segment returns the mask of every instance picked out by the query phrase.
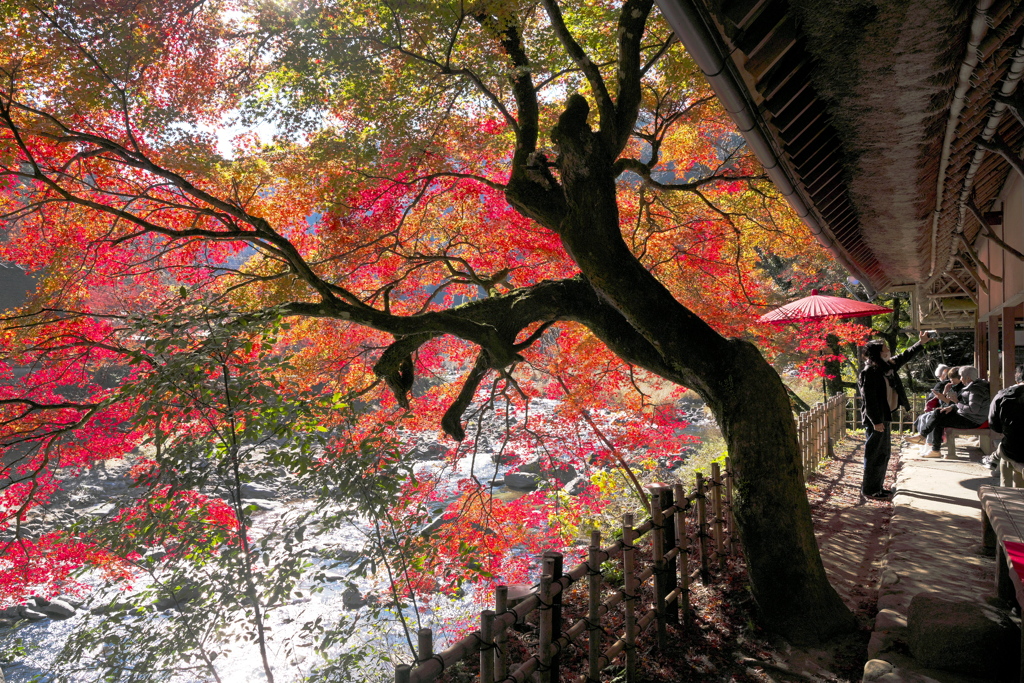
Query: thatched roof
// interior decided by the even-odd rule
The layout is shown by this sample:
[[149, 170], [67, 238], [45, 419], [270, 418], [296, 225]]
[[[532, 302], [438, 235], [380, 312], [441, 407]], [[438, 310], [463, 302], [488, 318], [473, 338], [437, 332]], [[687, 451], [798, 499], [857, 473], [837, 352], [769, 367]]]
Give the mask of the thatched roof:
[[[726, 64], [712, 79], [733, 78], [749, 100], [757, 131], [767, 139], [800, 197], [843, 256], [877, 289], [932, 282], [951, 267], [958, 231], [971, 243], [981, 228], [962, 202], [973, 193], [981, 210], [988, 210], [1011, 168], [998, 154], [979, 152], [975, 141], [995, 112], [999, 134], [1016, 150], [1024, 138], [1024, 129], [991, 98], [1003, 84], [1012, 60], [1024, 37], [1024, 3], [1014, 0], [848, 0], [842, 3], [819, 0], [657, 0], [667, 16], [688, 14], [697, 32], [679, 31], [685, 42], [705, 31]], [[941, 210], [936, 221], [936, 199], [941, 175]], [[964, 106], [952, 106], [965, 89]]]

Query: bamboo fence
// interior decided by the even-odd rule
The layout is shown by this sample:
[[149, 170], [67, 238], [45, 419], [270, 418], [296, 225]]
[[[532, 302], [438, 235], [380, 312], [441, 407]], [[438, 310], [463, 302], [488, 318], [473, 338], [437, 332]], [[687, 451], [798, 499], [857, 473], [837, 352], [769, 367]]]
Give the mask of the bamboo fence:
[[[543, 558], [540, 581], [518, 605], [510, 606], [508, 586], [495, 589], [494, 609], [481, 612], [479, 629], [438, 654], [433, 651], [432, 630], [420, 629], [416, 665], [401, 664], [395, 670], [395, 683], [430, 683], [458, 662], [479, 654], [479, 683], [524, 683], [532, 678], [542, 683], [561, 682], [559, 654], [574, 643], [588, 653], [588, 672], [576, 679], [576, 683], [598, 682], [602, 669], [623, 654], [627, 683], [637, 679], [637, 637], [654, 624], [658, 647], [667, 646], [667, 624], [688, 624], [692, 618], [688, 589], [693, 581], [709, 582], [712, 568], [722, 566], [735, 549], [732, 514], [732, 474], [727, 457], [725, 472], [714, 462], [709, 480], [698, 472], [695, 490], [686, 496], [682, 484], [649, 486], [652, 517], [636, 528], [632, 513], [622, 516], [622, 539], [602, 549], [599, 531], [592, 532], [587, 561], [564, 574], [562, 553], [548, 551]], [[516, 624], [522, 624], [536, 612], [537, 642], [533, 655], [521, 662], [510, 662], [507, 630]], [[588, 597], [588, 617], [568, 626], [562, 624], [561, 598], [568, 588], [586, 578]], [[602, 564], [617, 559], [625, 582], [602, 601]], [[611, 635], [601, 626], [602, 617], [622, 603], [625, 615], [622, 632]], [[638, 550], [638, 541], [649, 542], [651, 559], [646, 568]], [[653, 603], [645, 600], [640, 589], [651, 584], [653, 588]], [[693, 539], [688, 531], [690, 516], [695, 517]]]
[[[480, 628], [438, 654], [434, 652], [432, 629], [419, 630], [416, 665], [400, 664], [395, 669], [395, 683], [430, 683], [456, 663], [479, 655], [479, 683], [524, 683], [529, 680], [550, 683], [561, 682], [559, 654], [573, 644], [588, 652], [588, 673], [577, 678], [576, 683], [598, 682], [602, 670], [623, 654], [626, 683], [637, 680], [636, 637], [654, 624], [658, 647], [667, 646], [667, 624], [688, 624], [692, 619], [689, 596], [691, 582], [709, 583], [713, 567], [722, 567], [735, 550], [732, 509], [734, 477], [727, 457], [724, 472], [713, 462], [710, 480], [698, 472], [694, 491], [686, 495], [682, 484], [650, 486], [651, 518], [635, 529], [633, 514], [623, 515], [621, 540], [601, 549], [600, 532], [592, 532], [587, 561], [564, 574], [562, 553], [550, 551], [544, 554], [540, 579], [521, 602], [511, 607], [508, 586], [495, 588], [494, 609], [480, 613]], [[797, 423], [802, 462], [806, 474], [816, 470], [825, 456], [832, 454], [832, 443], [846, 436], [847, 396], [837, 395], [801, 414]], [[534, 654], [520, 663], [509, 661], [508, 629], [524, 622], [536, 612], [537, 640]], [[567, 627], [562, 625], [561, 599], [568, 587], [587, 578], [588, 616]], [[603, 563], [618, 558], [624, 580], [623, 587], [602, 601]], [[600, 625], [603, 617], [622, 603], [624, 610], [623, 632], [612, 642], [606, 643], [607, 630]], [[636, 544], [642, 539], [650, 543], [651, 563], [641, 570]], [[642, 600], [641, 587], [653, 585], [653, 604]], [[688, 516], [694, 516], [692, 540], [689, 533]]]
[[[917, 418], [925, 412], [927, 397], [923, 395], [912, 395], [907, 397], [911, 407], [908, 411], [901, 407], [893, 413], [890, 428], [892, 432], [914, 431], [914, 425]], [[847, 429], [863, 429], [863, 423], [861, 414], [862, 406], [862, 400], [859, 393], [855, 393], [849, 402], [846, 413], [846, 423]]]
[[838, 394], [831, 397], [826, 401], [817, 403], [808, 410], [800, 414], [797, 419], [798, 438], [805, 475], [817, 471], [823, 459], [834, 457], [833, 444], [846, 436], [847, 424], [847, 397], [843, 394]]

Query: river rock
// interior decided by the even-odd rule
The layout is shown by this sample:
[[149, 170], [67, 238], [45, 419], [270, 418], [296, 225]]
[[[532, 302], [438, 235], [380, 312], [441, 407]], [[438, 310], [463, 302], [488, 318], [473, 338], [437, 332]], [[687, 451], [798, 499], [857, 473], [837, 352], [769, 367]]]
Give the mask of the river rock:
[[13, 626], [15, 623], [15, 619], [5, 618], [0, 618], [0, 628], [7, 628]]
[[126, 612], [139, 609], [131, 603], [116, 600], [108, 604], [95, 606], [90, 609], [90, 614], [99, 616], [103, 615], [114, 614], [120, 612]]
[[276, 498], [278, 494], [276, 490], [251, 482], [241, 484], [241, 490], [242, 498], [258, 500], [266, 500]]
[[29, 599], [31, 604], [33, 604], [37, 607], [43, 607], [51, 603], [50, 601], [40, 596], [33, 596]]
[[165, 594], [153, 604], [158, 611], [175, 608], [192, 601], [198, 598], [201, 594], [199, 586], [192, 584], [188, 584], [176, 588], [169, 594]]
[[366, 605], [368, 601], [362, 595], [358, 588], [350, 586], [343, 592], [342, 597], [343, 606], [347, 609], [352, 610], [358, 609]]
[[63, 600], [57, 599], [51, 600], [45, 605], [39, 606], [38, 610], [54, 618], [62, 619], [72, 617], [75, 613], [75, 608]]
[[408, 454], [413, 460], [420, 461], [430, 461], [439, 460], [444, 454], [448, 450], [446, 446], [438, 442], [430, 442], [416, 445]]
[[1013, 670], [1019, 660], [1020, 646], [1020, 632], [1006, 614], [986, 604], [945, 599], [933, 593], [920, 593], [912, 598], [907, 619], [908, 644], [914, 658], [926, 667], [983, 677], [997, 677]]
[[11, 606], [0, 610], [0, 618], [16, 619], [20, 618], [20, 606]]
[[35, 608], [24, 606], [19, 607], [19, 614], [20, 618], [35, 621], [45, 620], [48, 616]]
[[578, 473], [572, 465], [562, 464], [556, 464], [549, 470], [543, 473], [540, 459], [535, 459], [517, 467], [515, 472], [507, 472], [504, 476], [505, 487], [520, 490], [534, 490], [545, 477], [555, 481], [559, 486], [563, 486], [576, 477]]

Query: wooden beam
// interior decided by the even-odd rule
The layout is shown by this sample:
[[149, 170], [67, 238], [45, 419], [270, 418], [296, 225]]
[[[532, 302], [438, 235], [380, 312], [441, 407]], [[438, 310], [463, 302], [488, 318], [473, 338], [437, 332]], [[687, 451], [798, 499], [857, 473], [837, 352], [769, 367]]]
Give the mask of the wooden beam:
[[[987, 265], [982, 261], [977, 253], [961, 234], [958, 233], [957, 236], [961, 244], [971, 258], [980, 268], [991, 281], [1002, 282], [1002, 277], [994, 275], [989, 269]], [[968, 264], [962, 259], [960, 259], [961, 263], [966, 267]], [[988, 287], [984, 285], [984, 290], [988, 292]], [[979, 284], [982, 284], [979, 278], [978, 280]]]
[[[950, 271], [946, 271], [945, 275], [960, 287], [963, 293], [967, 295], [977, 306], [978, 302], [977, 296], [973, 294], [966, 284]], [[981, 284], [976, 275], [975, 276], [972, 271], [967, 271], [973, 275], [979, 284]]]

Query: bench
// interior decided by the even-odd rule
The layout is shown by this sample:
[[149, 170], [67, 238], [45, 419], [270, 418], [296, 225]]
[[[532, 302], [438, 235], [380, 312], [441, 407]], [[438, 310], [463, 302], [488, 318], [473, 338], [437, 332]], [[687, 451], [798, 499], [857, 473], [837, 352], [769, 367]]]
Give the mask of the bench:
[[992, 431], [985, 422], [982, 426], [975, 428], [966, 428], [962, 429], [947, 427], [945, 431], [947, 442], [947, 451], [946, 458], [951, 459], [956, 458], [956, 452], [955, 441], [957, 436], [978, 436], [980, 441], [980, 446], [984, 455], [991, 455], [995, 449], [995, 444], [1002, 440], [1002, 435]]
[[[996, 551], [996, 593], [1002, 599], [1008, 601], [1016, 599], [1018, 605], [1024, 610], [1024, 489], [982, 485], [978, 493], [982, 506], [983, 544], [986, 551]], [[1019, 680], [1024, 683], [1024, 658], [1023, 656]], [[1024, 646], [1024, 635], [1022, 635], [1022, 646]]]

